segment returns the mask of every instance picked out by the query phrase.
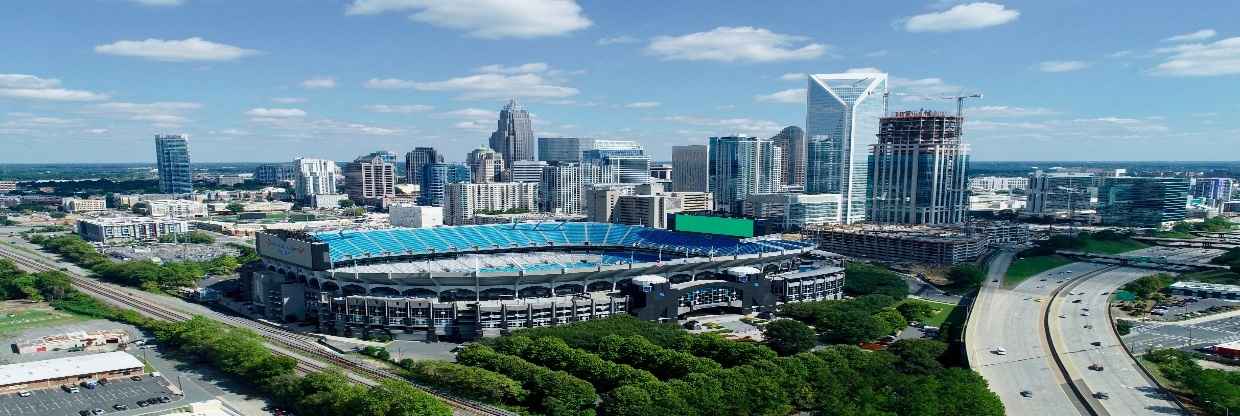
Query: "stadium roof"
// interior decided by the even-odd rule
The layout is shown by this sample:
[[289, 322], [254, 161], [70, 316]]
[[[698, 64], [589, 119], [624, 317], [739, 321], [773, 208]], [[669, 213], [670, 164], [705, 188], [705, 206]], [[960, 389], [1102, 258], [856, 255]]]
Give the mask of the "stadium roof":
[[111, 352], [53, 359], [0, 366], [0, 386], [5, 386], [84, 375], [102, 373], [136, 368], [140, 369], [144, 367], [143, 363], [131, 355], [125, 352]]
[[349, 230], [314, 233], [314, 238], [328, 244], [331, 262], [420, 254], [467, 252], [513, 248], [561, 247], [631, 247], [680, 253], [719, 256], [781, 252], [812, 247], [812, 243], [782, 240], [742, 240], [733, 237], [676, 232], [646, 227], [619, 224], [582, 222], [566, 223], [555, 222], [551, 223], [525, 223], [423, 228], [394, 228], [371, 230]]

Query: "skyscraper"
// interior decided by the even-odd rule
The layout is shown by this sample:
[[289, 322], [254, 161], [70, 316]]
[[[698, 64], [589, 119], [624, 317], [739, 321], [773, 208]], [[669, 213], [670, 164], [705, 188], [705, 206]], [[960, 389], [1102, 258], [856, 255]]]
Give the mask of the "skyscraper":
[[470, 170], [468, 166], [457, 163], [431, 163], [423, 166], [423, 172], [421, 178], [419, 204], [423, 205], [442, 206], [447, 185], [454, 183], [470, 182]]
[[[346, 191], [350, 199], [359, 204], [366, 204], [381, 205], [383, 199], [395, 196], [395, 165], [387, 161], [384, 154], [372, 153], [361, 157], [348, 164], [345, 169]], [[391, 158], [395, 158], [394, 153]]]
[[302, 158], [294, 161], [295, 179], [295, 197], [300, 201], [306, 201], [313, 195], [333, 194], [337, 193], [337, 176], [342, 173], [334, 161], [320, 159]]
[[188, 136], [181, 134], [174, 135], [155, 135], [156, 154], [160, 193], [176, 194], [193, 193], [192, 175], [190, 165], [190, 156], [188, 148]]
[[808, 78], [806, 133], [808, 144], [806, 168], [806, 193], [840, 193], [843, 199], [842, 213], [845, 224], [862, 221], [865, 217], [868, 159], [868, 146], [875, 143], [879, 128], [879, 118], [885, 114], [885, 96], [887, 92], [887, 73], [844, 73], [840, 74], [812, 74]]
[[549, 162], [577, 162], [581, 161], [582, 153], [594, 148], [595, 139], [589, 138], [563, 137], [540, 137], [538, 140], [538, 160]]
[[514, 98], [500, 111], [500, 115], [497, 125], [497, 130], [490, 136], [490, 147], [501, 154], [504, 160], [509, 163], [519, 160], [534, 160], [535, 156], [533, 131], [529, 113], [524, 107], [519, 105]]
[[804, 186], [806, 177], [806, 150], [805, 131], [797, 126], [787, 126], [771, 139], [776, 147], [781, 149], [782, 157], [780, 161], [782, 173], [781, 180], [781, 185], [795, 185]]
[[405, 157], [406, 161], [406, 173], [405, 171], [406, 182], [412, 184], [422, 184], [421, 176], [425, 165], [432, 163], [443, 163], [444, 157], [431, 147], [416, 147], [411, 151], [406, 153]]
[[968, 207], [966, 171], [968, 146], [961, 143], [961, 118], [938, 112], [917, 111], [896, 113], [881, 119], [878, 143], [873, 145], [868, 174], [870, 182], [869, 193], [868, 217], [872, 222], [894, 224], [954, 224], [964, 222]]
[[778, 186], [778, 178], [772, 175], [771, 168], [776, 163], [774, 146], [771, 140], [752, 137], [711, 137], [709, 141], [708, 158], [709, 162], [707, 183], [709, 190], [713, 195], [715, 208], [721, 211], [738, 214], [742, 212], [744, 200], [752, 194], [774, 192]]
[[708, 147], [704, 145], [687, 145], [685, 146], [673, 146], [672, 161], [672, 189], [677, 192], [706, 192], [708, 188], [707, 180], [708, 174]]
[[505, 168], [504, 160], [498, 152], [488, 148], [479, 148], [470, 152], [467, 156], [467, 163], [470, 168], [472, 179], [474, 183], [484, 183], [497, 182], [502, 180], [501, 175]]

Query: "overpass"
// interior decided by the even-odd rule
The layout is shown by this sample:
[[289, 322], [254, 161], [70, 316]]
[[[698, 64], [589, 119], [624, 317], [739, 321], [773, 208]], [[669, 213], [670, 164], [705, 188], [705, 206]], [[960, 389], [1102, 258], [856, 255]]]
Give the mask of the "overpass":
[[1116, 255], [1095, 253], [1067, 250], [1057, 250], [1056, 253], [1064, 256], [1089, 262], [1113, 264], [1130, 267], [1175, 271], [1182, 271], [1186, 268], [1194, 270], [1229, 270], [1228, 266], [1170, 259], [1164, 256]]

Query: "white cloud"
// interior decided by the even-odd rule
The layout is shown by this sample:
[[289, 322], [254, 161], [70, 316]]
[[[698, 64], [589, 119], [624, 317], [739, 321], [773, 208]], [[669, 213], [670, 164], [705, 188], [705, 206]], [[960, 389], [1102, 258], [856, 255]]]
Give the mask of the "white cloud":
[[1038, 68], [1041, 72], [1057, 73], [1077, 71], [1084, 69], [1090, 66], [1090, 63], [1082, 61], [1044, 61], [1039, 63]]
[[88, 91], [51, 88], [36, 89], [28, 88], [18, 88], [14, 89], [0, 89], [0, 96], [16, 98], [55, 101], [94, 101], [105, 100], [109, 96]]
[[658, 107], [662, 104], [660, 102], [648, 101], [644, 101], [642, 102], [634, 102], [626, 104], [625, 105], [626, 108], [633, 108], [637, 109], [642, 108], [653, 108]]
[[179, 6], [184, 4], [184, 0], [130, 0], [131, 2], [146, 6]]
[[591, 26], [592, 22], [584, 15], [575, 0], [527, 0], [523, 1], [501, 0], [354, 0], [346, 10], [346, 15], [370, 15], [392, 12], [416, 11], [408, 17], [414, 21], [441, 27], [466, 31], [470, 36], [489, 39], [510, 38], [529, 38], [562, 35]]
[[551, 98], [562, 98], [576, 95], [580, 91], [574, 88], [561, 85], [539, 75], [530, 73], [526, 74], [512, 75], [484, 73], [448, 79], [443, 81], [425, 82], [413, 82], [397, 80], [402, 86], [406, 84], [419, 91], [447, 91], [460, 93], [459, 99], [492, 99], [512, 97]]
[[108, 102], [95, 105], [89, 108], [86, 112], [120, 117], [129, 120], [155, 123], [167, 126], [175, 126], [190, 120], [183, 115], [190, 111], [200, 109], [202, 105], [195, 102], [163, 102], [141, 103], [119, 102]]
[[273, 102], [284, 104], [302, 103], [308, 101], [304, 98], [298, 97], [274, 97], [270, 99]]
[[181, 62], [186, 61], [227, 61], [234, 60], [260, 53], [259, 51], [207, 41], [197, 36], [182, 40], [166, 40], [153, 38], [139, 41], [123, 40], [109, 44], [95, 46], [95, 52], [103, 54], [136, 57], [159, 61]]
[[304, 88], [311, 89], [328, 89], [336, 87], [336, 80], [331, 77], [315, 77], [303, 81], [299, 84]]
[[781, 80], [790, 81], [805, 81], [807, 78], [807, 74], [803, 73], [786, 73], [779, 77]]
[[424, 112], [429, 111], [434, 109], [434, 107], [429, 105], [413, 104], [415, 105], [398, 105], [376, 104], [374, 105], [367, 105], [362, 107], [368, 111], [379, 113], [397, 113], [404, 114]]
[[620, 35], [622, 36], [607, 37], [599, 39], [596, 44], [601, 46], [605, 46], [617, 44], [626, 44], [639, 42], [640, 40], [634, 37], [625, 35]]
[[1177, 76], [1212, 76], [1240, 74], [1240, 37], [1233, 37], [1216, 41], [1212, 43], [1189, 43], [1177, 45], [1173, 47], [1156, 49], [1155, 53], [1167, 55], [1166, 60], [1153, 68], [1152, 73], [1156, 75]]
[[484, 73], [516, 74], [523, 73], [539, 73], [548, 71], [550, 68], [548, 64], [539, 62], [537, 63], [530, 63], [514, 66], [504, 66], [497, 64], [483, 66], [476, 69], [477, 72]]
[[52, 78], [41, 78], [36, 76], [23, 74], [0, 74], [0, 88], [37, 89], [52, 88], [60, 86], [60, 80]]
[[829, 47], [818, 43], [803, 44], [808, 38], [800, 36], [775, 33], [763, 28], [747, 27], [718, 27], [710, 31], [693, 33], [680, 36], [660, 36], [653, 39], [645, 50], [666, 60], [706, 60], [726, 62], [765, 62], [814, 59], [823, 55]]
[[754, 97], [757, 102], [767, 102], [791, 104], [806, 104], [806, 90], [803, 88], [798, 88], [796, 89], [788, 89], [764, 95], [757, 95]]
[[366, 81], [363, 85], [365, 88], [376, 89], [402, 89], [413, 88], [416, 83], [417, 82], [393, 78], [377, 79], [379, 78], [373, 78]]
[[904, 29], [910, 32], [945, 32], [978, 29], [1000, 25], [1014, 21], [1019, 17], [1019, 11], [1006, 8], [1002, 5], [986, 2], [973, 3], [957, 5], [945, 11], [918, 15], [907, 18], [904, 22]]
[[699, 126], [703, 126], [715, 128], [721, 134], [730, 134], [737, 133], [757, 135], [765, 137], [777, 132], [780, 128], [778, 124], [774, 122], [763, 120], [758, 120], [747, 118], [735, 118], [717, 119], [689, 116], [676, 115], [672, 116], [664, 117], [663, 120], [677, 123]]
[[993, 117], [1020, 117], [1041, 116], [1059, 114], [1055, 111], [1044, 108], [1031, 108], [1011, 106], [979, 106], [966, 108], [969, 116]]
[[1164, 42], [1180, 42], [1203, 41], [1215, 37], [1218, 33], [1212, 29], [1203, 29], [1193, 32], [1174, 36], [1163, 39]]
[[305, 117], [307, 113], [303, 110], [295, 108], [254, 108], [247, 111], [245, 114], [252, 117], [269, 118]]

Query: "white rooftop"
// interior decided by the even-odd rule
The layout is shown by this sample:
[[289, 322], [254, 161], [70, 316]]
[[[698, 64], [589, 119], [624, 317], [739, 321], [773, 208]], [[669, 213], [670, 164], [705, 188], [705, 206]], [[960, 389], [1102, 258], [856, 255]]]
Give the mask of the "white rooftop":
[[61, 358], [0, 366], [0, 386], [5, 386], [80, 375], [106, 372], [144, 367], [143, 363], [133, 356], [125, 352], [110, 352], [97, 354]]

